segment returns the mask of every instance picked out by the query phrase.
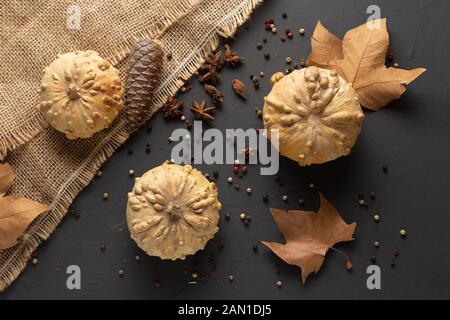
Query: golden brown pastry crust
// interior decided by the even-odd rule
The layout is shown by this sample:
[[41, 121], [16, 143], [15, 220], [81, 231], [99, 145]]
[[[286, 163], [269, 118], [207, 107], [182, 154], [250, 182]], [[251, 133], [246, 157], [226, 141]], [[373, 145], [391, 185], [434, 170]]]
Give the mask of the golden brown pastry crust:
[[302, 166], [321, 163], [333, 160], [341, 156], [349, 154], [360, 133], [364, 115], [359, 104], [355, 90], [340, 76], [336, 72], [315, 67], [311, 67], [295, 71], [286, 76], [281, 73], [277, 73], [272, 76], [273, 88], [265, 100], [263, 115], [264, 124], [270, 137], [270, 129], [279, 129], [279, 153], [297, 162]]
[[123, 105], [123, 89], [121, 80], [117, 69], [113, 67], [110, 63], [99, 56], [97, 52], [89, 50], [72, 52], [61, 55], [45, 69], [40, 90], [40, 102], [38, 107], [50, 124], [57, 130], [65, 134], [69, 139], [84, 138], [89, 138], [97, 132], [108, 127], [117, 116]]
[[201, 172], [189, 165], [181, 166], [167, 162], [149, 171], [137, 180], [132, 192], [128, 194], [127, 219], [131, 237], [135, 240], [139, 247], [152, 256], [157, 256], [163, 259], [185, 259], [186, 255], [191, 255], [204, 248], [206, 244], [218, 231], [219, 212], [221, 208], [221, 204], [218, 199], [218, 193], [215, 183], [208, 181]]

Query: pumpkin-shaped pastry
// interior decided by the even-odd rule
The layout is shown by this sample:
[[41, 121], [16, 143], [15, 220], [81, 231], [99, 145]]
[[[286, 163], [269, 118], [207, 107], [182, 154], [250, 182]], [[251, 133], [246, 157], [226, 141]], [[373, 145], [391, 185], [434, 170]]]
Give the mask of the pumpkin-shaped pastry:
[[40, 89], [40, 102], [38, 107], [50, 124], [57, 130], [65, 134], [69, 139], [88, 138], [97, 132], [108, 127], [117, 116], [123, 105], [123, 92], [122, 83], [117, 69], [112, 66], [109, 62], [99, 56], [97, 52], [88, 50], [72, 52], [61, 55], [45, 69]]
[[163, 259], [185, 259], [186, 255], [191, 255], [204, 248], [206, 244], [218, 231], [219, 210], [221, 209], [221, 204], [218, 199], [218, 193], [215, 183], [208, 181], [201, 172], [188, 165], [183, 166], [167, 162], [149, 171], [140, 178], [138, 178], [132, 192], [128, 196], [127, 219], [131, 236], [142, 250], [152, 256], [157, 256]]
[[295, 71], [285, 76], [281, 73], [276, 73], [272, 78], [273, 88], [266, 98], [263, 113], [263, 120], [270, 140], [272, 129], [278, 129], [279, 149], [280, 154], [298, 162], [302, 166], [322, 163], [333, 160], [341, 156], [349, 154], [360, 133], [364, 115], [359, 104], [355, 90], [340, 76], [336, 72], [315, 67], [311, 67]]

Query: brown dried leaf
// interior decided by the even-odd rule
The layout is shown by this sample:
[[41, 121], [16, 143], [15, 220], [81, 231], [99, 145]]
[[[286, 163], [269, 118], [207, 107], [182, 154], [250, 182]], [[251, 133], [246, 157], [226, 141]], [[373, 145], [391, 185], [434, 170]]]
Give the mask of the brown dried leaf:
[[319, 20], [312, 38], [312, 51], [308, 59], [309, 65], [335, 70], [350, 83], [352, 84], [357, 93], [361, 103], [365, 107], [375, 111], [385, 106], [391, 101], [400, 97], [407, 89], [403, 86], [410, 83], [427, 70], [423, 68], [408, 70], [385, 67], [385, 59], [389, 45], [389, 37], [386, 24], [386, 19], [382, 19], [371, 22], [379, 25], [379, 28], [364, 24], [347, 32], [342, 41], [324, 27]]
[[309, 275], [313, 272], [317, 273], [323, 264], [327, 251], [339, 242], [352, 241], [354, 232], [356, 227], [356, 223], [348, 224], [344, 221], [338, 212], [328, 200], [320, 193], [320, 202], [321, 204], [319, 212], [304, 211], [296, 210], [285, 211], [280, 209], [270, 209], [273, 216], [278, 226], [286, 241], [286, 244], [262, 241], [262, 243], [272, 250], [273, 252], [287, 263], [301, 267], [302, 280], [304, 284]]
[[49, 210], [49, 207], [34, 201], [22, 197], [12, 196], [4, 197], [11, 184], [14, 179], [15, 175], [9, 164], [0, 165], [0, 251], [11, 247], [18, 243], [18, 239], [25, 231], [33, 220], [39, 215]]
[[244, 100], [246, 100], [248, 96], [247, 91], [247, 89], [244, 83], [238, 79], [234, 79], [232, 82], [232, 87], [235, 93]]
[[11, 167], [9, 164], [0, 164], [0, 198], [2, 198], [6, 193], [7, 192], [16, 176]]

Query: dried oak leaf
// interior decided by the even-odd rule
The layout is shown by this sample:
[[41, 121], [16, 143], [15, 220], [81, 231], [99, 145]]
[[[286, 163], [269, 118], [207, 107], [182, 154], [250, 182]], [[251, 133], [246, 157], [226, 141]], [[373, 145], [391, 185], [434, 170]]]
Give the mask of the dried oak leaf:
[[16, 196], [4, 196], [14, 180], [15, 175], [11, 167], [7, 164], [0, 164], [0, 251], [12, 247], [18, 243], [18, 239], [25, 231], [34, 219], [41, 214], [49, 210], [49, 207], [34, 201], [24, 198]]
[[223, 103], [224, 99], [224, 97], [222, 93], [215, 87], [211, 85], [207, 84], [205, 84], [204, 87], [205, 92], [209, 95], [210, 95], [215, 105], [220, 105]]
[[299, 266], [301, 269], [302, 280], [304, 284], [309, 275], [313, 272], [317, 273], [323, 264], [327, 251], [339, 242], [352, 241], [354, 232], [356, 227], [356, 223], [348, 224], [344, 221], [338, 212], [328, 200], [320, 193], [320, 208], [319, 212], [294, 210], [286, 211], [279, 209], [270, 209], [273, 216], [277, 224], [287, 243], [283, 244], [263, 241], [261, 242], [265, 245], [288, 264]]
[[166, 101], [162, 107], [164, 118], [169, 119], [173, 119], [179, 117], [183, 115], [182, 107], [183, 109], [183, 103], [179, 101], [175, 98], [169, 95]]
[[202, 102], [198, 103], [194, 100], [192, 102], [192, 106], [191, 110], [195, 115], [197, 119], [199, 119], [207, 121], [212, 121], [215, 119], [212, 114], [213, 114], [215, 108], [213, 107], [207, 107], [204, 99]]
[[408, 70], [384, 66], [389, 44], [389, 36], [386, 24], [386, 19], [380, 19], [369, 22], [373, 25], [364, 24], [347, 32], [342, 41], [327, 30], [319, 21], [312, 37], [312, 51], [308, 59], [308, 65], [335, 70], [351, 84], [356, 91], [361, 104], [366, 108], [376, 111], [385, 106], [391, 101], [400, 97], [406, 90], [405, 85], [410, 83], [427, 70], [423, 68]]

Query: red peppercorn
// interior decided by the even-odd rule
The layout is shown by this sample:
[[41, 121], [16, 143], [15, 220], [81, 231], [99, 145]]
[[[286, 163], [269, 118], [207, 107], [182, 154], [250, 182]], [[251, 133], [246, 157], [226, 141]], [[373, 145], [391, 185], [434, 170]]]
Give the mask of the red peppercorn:
[[239, 167], [236, 165], [234, 165], [233, 170], [234, 173], [237, 174], [238, 174], [239, 170]]
[[386, 57], [388, 61], [393, 61], [394, 60], [394, 56], [393, 53], [389, 52]]
[[280, 36], [281, 41], [283, 41], [283, 42], [287, 40], [285, 39], [287, 39], [285, 35], [281, 35], [283, 36]]
[[287, 34], [287, 38], [292, 39], [293, 37], [293, 33], [292, 32], [288, 32]]
[[243, 166], [241, 167], [241, 171], [243, 174], [247, 174], [248, 170], [247, 166]]
[[271, 23], [267, 22], [265, 22], [264, 25], [264, 29], [267, 31], [271, 31], [272, 28]]

